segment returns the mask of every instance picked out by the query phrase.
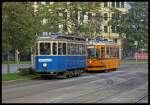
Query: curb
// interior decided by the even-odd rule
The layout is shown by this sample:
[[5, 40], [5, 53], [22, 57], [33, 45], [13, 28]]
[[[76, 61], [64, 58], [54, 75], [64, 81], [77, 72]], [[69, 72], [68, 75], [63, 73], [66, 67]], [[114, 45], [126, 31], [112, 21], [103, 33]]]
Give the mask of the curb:
[[22, 79], [14, 80], [6, 81], [2, 81], [2, 83], [6, 83], [19, 82], [29, 80], [33, 79], [31, 78], [25, 78], [27, 79]]
[[14, 80], [2, 81], [2, 83], [10, 83], [17, 82], [21, 82], [29, 80], [31, 80], [38, 77], [38, 75], [36, 76], [31, 78], [27, 78]]

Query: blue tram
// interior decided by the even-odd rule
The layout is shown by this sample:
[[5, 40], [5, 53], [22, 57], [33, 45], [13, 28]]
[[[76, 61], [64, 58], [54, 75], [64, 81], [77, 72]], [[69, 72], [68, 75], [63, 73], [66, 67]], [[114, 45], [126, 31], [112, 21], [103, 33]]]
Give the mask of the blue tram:
[[42, 75], [55, 75], [60, 76], [64, 78], [66, 78], [74, 76], [80, 76], [82, 72], [83, 69], [86, 68], [86, 45], [85, 38], [75, 36], [67, 35], [51, 35], [47, 37], [40, 37], [37, 39], [36, 46], [36, 55], [33, 56], [33, 58], [34, 68], [36, 72]]

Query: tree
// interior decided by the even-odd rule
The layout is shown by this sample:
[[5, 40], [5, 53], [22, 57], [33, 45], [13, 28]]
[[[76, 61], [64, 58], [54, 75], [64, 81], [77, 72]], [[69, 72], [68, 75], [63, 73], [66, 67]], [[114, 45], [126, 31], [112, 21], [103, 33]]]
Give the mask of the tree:
[[[139, 51], [142, 48], [149, 49], [147, 48], [148, 40], [148, 2], [129, 2], [129, 3], [131, 7], [128, 11], [128, 13], [121, 15], [121, 17], [117, 19], [113, 19], [112, 22], [112, 23], [114, 26], [118, 26], [118, 33], [122, 34], [123, 32], [126, 36], [126, 37], [123, 41], [123, 47], [125, 52], [128, 53], [132, 51], [134, 50], [132, 49], [135, 49]], [[134, 44], [135, 41], [138, 41], [138, 48], [136, 49], [136, 47]]]
[[[20, 51], [25, 52], [27, 48], [29, 48], [32, 44], [34, 41], [34, 40], [36, 37], [35, 33], [38, 33], [39, 29], [40, 29], [37, 20], [37, 18], [34, 13], [34, 9], [30, 3], [26, 2], [4, 2], [2, 6], [3, 6], [2, 15], [2, 30], [3, 28], [2, 37], [3, 38], [2, 42], [4, 50], [6, 48], [8, 48], [4, 46], [11, 46], [8, 49], [10, 50], [18, 48]], [[9, 40], [9, 44], [8, 45], [6, 40]]]

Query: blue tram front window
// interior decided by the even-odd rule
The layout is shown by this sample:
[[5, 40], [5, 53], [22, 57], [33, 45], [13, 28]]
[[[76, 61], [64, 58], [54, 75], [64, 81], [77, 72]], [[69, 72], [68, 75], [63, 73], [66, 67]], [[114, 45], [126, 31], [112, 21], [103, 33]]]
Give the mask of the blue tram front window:
[[50, 43], [40, 43], [40, 55], [50, 55], [51, 52], [50, 47]]

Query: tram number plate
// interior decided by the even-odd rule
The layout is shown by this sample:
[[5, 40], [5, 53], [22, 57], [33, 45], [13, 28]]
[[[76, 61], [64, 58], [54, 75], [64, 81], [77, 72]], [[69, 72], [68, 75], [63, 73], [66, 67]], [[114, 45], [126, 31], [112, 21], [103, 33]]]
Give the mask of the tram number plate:
[[88, 46], [88, 48], [94, 48], [94, 46]]

